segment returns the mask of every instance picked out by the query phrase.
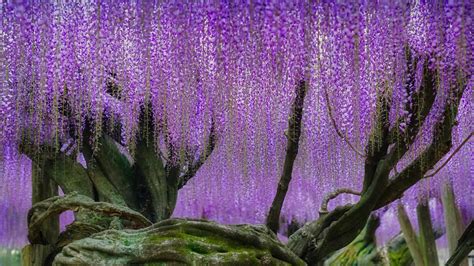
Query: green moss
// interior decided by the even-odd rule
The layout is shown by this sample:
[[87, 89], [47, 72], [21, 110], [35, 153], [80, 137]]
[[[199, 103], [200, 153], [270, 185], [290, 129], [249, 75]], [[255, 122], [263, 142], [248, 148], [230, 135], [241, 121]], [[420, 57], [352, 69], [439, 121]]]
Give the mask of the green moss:
[[[106, 240], [101, 236], [99, 241], [109, 248], [93, 254], [95, 257], [102, 256], [104, 262], [118, 262], [117, 258], [113, 258], [109, 257], [107, 250], [111, 249], [110, 253], [115, 254], [120, 254], [120, 262], [125, 261], [132, 263], [144, 263], [148, 261], [154, 262], [145, 265], [181, 265], [188, 263], [196, 265], [290, 265], [281, 259], [274, 258], [271, 252], [272, 246], [257, 247], [256, 243], [248, 243], [235, 237], [224, 234], [220, 234], [218, 229], [214, 232], [205, 230], [201, 230], [196, 227], [185, 224], [171, 225], [167, 224], [160, 227], [151, 227], [145, 232], [138, 233], [115, 231], [108, 231]], [[87, 248], [87, 238], [76, 242], [76, 248], [84, 252], [92, 252]], [[265, 235], [259, 235], [259, 237], [268, 237]], [[93, 245], [97, 245], [97, 238]], [[117, 240], [120, 244], [114, 245]]]
[[[186, 230], [179, 229], [166, 231], [161, 234], [153, 234], [145, 241], [150, 243], [156, 245], [173, 238], [183, 239], [187, 244], [180, 252], [185, 257], [196, 256], [192, 254], [198, 254], [202, 256], [203, 263], [212, 257], [212, 260], [218, 260], [220, 265], [261, 265], [263, 261], [268, 262], [274, 260], [269, 251], [263, 250], [251, 245], [246, 245], [236, 241], [231, 241], [218, 235], [209, 232], [204, 230], [198, 230], [190, 228], [186, 228]], [[234, 264], [238, 261], [240, 264]]]
[[187, 247], [189, 249], [193, 252], [205, 255], [205, 254], [209, 254], [211, 251], [205, 246], [198, 242], [192, 242], [188, 244]]
[[407, 266], [412, 264], [413, 260], [406, 244], [399, 247], [401, 248], [395, 249], [389, 249], [388, 252], [389, 265], [394, 266]]

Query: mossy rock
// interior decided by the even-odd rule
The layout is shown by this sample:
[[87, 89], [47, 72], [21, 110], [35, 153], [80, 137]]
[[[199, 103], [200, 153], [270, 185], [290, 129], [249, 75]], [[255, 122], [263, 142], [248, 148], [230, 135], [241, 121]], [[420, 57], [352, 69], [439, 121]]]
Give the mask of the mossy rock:
[[146, 228], [137, 230], [108, 230], [74, 242], [64, 247], [61, 253], [57, 255], [54, 261], [54, 265], [69, 265], [73, 264], [106, 265], [140, 264], [145, 265], [305, 265], [305, 263], [281, 243], [272, 232], [262, 226], [242, 225], [223, 225], [203, 220], [168, 219]]

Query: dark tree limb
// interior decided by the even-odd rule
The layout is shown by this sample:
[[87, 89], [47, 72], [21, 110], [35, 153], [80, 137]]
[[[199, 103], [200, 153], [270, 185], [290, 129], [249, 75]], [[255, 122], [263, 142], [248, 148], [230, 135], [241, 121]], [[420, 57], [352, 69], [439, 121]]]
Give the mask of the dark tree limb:
[[113, 204], [124, 206], [128, 206], [127, 203], [119, 192], [102, 171], [98, 166], [94, 165], [89, 165], [86, 171], [90, 179], [94, 185], [94, 189], [96, 193], [96, 201], [109, 202]]
[[[344, 206], [338, 206], [332, 211], [327, 214], [322, 216], [318, 219], [312, 222], [308, 223], [291, 235], [287, 244], [290, 249], [298, 256], [310, 264], [315, 264], [321, 262], [322, 258], [320, 260], [314, 259], [310, 260], [309, 257], [321, 254], [318, 252], [314, 252], [317, 247], [316, 246], [320, 240], [326, 237], [329, 231], [329, 226], [335, 222], [347, 212], [351, 209], [352, 205], [346, 205]], [[354, 233], [357, 234], [361, 231]], [[322, 256], [326, 258], [326, 255]]]
[[57, 153], [54, 159], [48, 160], [45, 171], [47, 175], [54, 179], [61, 188], [65, 194], [75, 191], [80, 194], [91, 198], [95, 198], [94, 197], [93, 185], [87, 174], [86, 170], [82, 165], [77, 162], [73, 156], [69, 156], [63, 153]]
[[[214, 117], [212, 117], [210, 132], [208, 137], [207, 144], [196, 160], [191, 159], [186, 172], [179, 177], [178, 185], [178, 189], [182, 188], [197, 172], [199, 169], [212, 153], [216, 145], [217, 140], [217, 136], [216, 134]], [[191, 156], [193, 154], [190, 152]]]
[[376, 117], [377, 125], [372, 130], [366, 150], [364, 185], [359, 202], [353, 205], [347, 205], [336, 209], [326, 214], [321, 215], [319, 219], [304, 226], [292, 235], [289, 240], [288, 245], [293, 252], [305, 260], [308, 264], [315, 265], [319, 265], [333, 252], [349, 244], [361, 231], [365, 225], [374, 206], [374, 204], [380, 196], [380, 191], [386, 186], [390, 169], [385, 157], [389, 145], [387, 136], [389, 129], [389, 120], [388, 116], [391, 105], [388, 95], [379, 94]]
[[[216, 144], [217, 136], [215, 130], [215, 126], [214, 117], [212, 117], [210, 132], [207, 144], [202, 152], [196, 157], [195, 152], [191, 149], [185, 149], [185, 156], [189, 159], [185, 162], [180, 161], [175, 158], [175, 149], [170, 138], [167, 127], [167, 119], [165, 114], [161, 124], [153, 116], [153, 108], [149, 103], [142, 107], [140, 118], [140, 133], [137, 139], [135, 155], [136, 159], [133, 169], [136, 179], [140, 181], [139, 189], [151, 199], [151, 203], [145, 201], [141, 209], [148, 213], [149, 218], [154, 221], [158, 221], [169, 218], [173, 213], [176, 203], [178, 191], [181, 188], [192, 178], [208, 158], [214, 149]], [[167, 151], [163, 152], [159, 149], [154, 132], [157, 132], [163, 135]]]
[[[129, 207], [133, 209], [138, 210], [140, 207], [136, 193], [137, 189], [137, 181], [134, 177], [132, 166], [126, 156], [119, 150], [117, 142], [108, 135], [105, 134], [99, 139], [100, 147], [95, 153], [86, 146], [84, 146], [87, 163], [91, 168], [97, 167], [107, 178]], [[100, 173], [97, 171], [95, 178]], [[91, 154], [92, 158], [88, 155]]]
[[384, 159], [389, 146], [387, 135], [389, 128], [389, 115], [391, 107], [391, 101], [387, 95], [379, 94], [377, 98], [377, 108], [375, 116], [376, 125], [372, 128], [366, 148], [366, 154], [364, 165], [364, 174], [362, 194], [366, 192], [375, 177], [377, 169], [382, 159]]
[[[390, 142], [393, 143], [394, 147], [388, 155], [388, 159], [390, 163], [390, 168], [394, 168], [399, 161], [406, 153], [414, 142], [420, 130], [434, 103], [437, 94], [436, 90], [437, 86], [436, 81], [436, 72], [428, 67], [428, 62], [424, 62], [424, 71], [421, 86], [417, 91], [412, 94], [413, 103], [407, 106], [406, 108], [411, 116], [406, 128], [405, 132], [399, 132], [396, 139], [389, 139]], [[397, 130], [400, 131], [400, 130], [397, 126]], [[393, 136], [389, 136], [389, 138]]]
[[433, 176], [437, 174], [442, 168], [446, 166], [449, 161], [453, 158], [456, 153], [460, 151], [460, 150], [470, 139], [474, 134], [474, 132], [471, 132], [462, 142], [451, 154], [443, 163], [443, 164], [430, 174], [424, 176], [424, 178], [428, 178]]
[[151, 206], [153, 215], [151, 220], [159, 221], [170, 217], [174, 209], [177, 196], [177, 181], [179, 170], [177, 167], [172, 167], [168, 164], [165, 168], [162, 161], [156, 153], [154, 147], [143, 142], [139, 142], [137, 145], [135, 169], [136, 177], [143, 180], [149, 193], [151, 200]]
[[293, 167], [296, 156], [298, 152], [298, 144], [301, 133], [301, 124], [303, 113], [304, 100], [307, 89], [306, 81], [302, 80], [299, 83], [296, 89], [296, 96], [292, 105], [288, 125], [288, 129], [286, 133], [287, 143], [286, 154], [282, 173], [278, 185], [276, 194], [273, 201], [266, 219], [266, 224], [271, 231], [277, 232], [279, 228], [279, 223], [280, 215], [283, 204], [292, 176]]
[[471, 222], [462, 235], [458, 241], [457, 247], [456, 248], [454, 252], [449, 259], [446, 264], [446, 266], [456, 266], [460, 264], [468, 255], [474, 248], [474, 221], [471, 221]]
[[320, 215], [327, 214], [328, 212], [328, 207], [329, 201], [337, 197], [338, 195], [343, 194], [348, 194], [359, 195], [360, 197], [361, 193], [360, 192], [347, 188], [340, 188], [328, 194], [323, 198], [321, 206], [319, 212]]
[[382, 196], [378, 201], [376, 209], [380, 208], [388, 204], [401, 197], [406, 190], [425, 177], [425, 174], [437, 164], [450, 150], [452, 146], [452, 136], [451, 132], [453, 127], [458, 123], [455, 120], [458, 110], [459, 103], [467, 84], [461, 81], [459, 88], [456, 88], [447, 102], [442, 115], [442, 119], [437, 122], [434, 126], [433, 139], [430, 145], [413, 161], [403, 170], [398, 174], [393, 177], [387, 186], [383, 191]]

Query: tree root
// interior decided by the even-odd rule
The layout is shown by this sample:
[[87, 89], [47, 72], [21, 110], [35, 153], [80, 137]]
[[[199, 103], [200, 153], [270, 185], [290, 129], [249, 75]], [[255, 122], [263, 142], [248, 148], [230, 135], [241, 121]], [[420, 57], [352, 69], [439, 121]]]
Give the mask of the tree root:
[[222, 225], [212, 222], [200, 220], [168, 219], [146, 228], [135, 230], [108, 230], [95, 234], [90, 237], [75, 241], [65, 247], [55, 258], [54, 265], [75, 265], [79, 264], [98, 265], [110, 264], [114, 265], [152, 263], [168, 263], [180, 265], [184, 264], [211, 265], [306, 265], [303, 261], [277, 240], [276, 236], [268, 229], [262, 226], [242, 225]]

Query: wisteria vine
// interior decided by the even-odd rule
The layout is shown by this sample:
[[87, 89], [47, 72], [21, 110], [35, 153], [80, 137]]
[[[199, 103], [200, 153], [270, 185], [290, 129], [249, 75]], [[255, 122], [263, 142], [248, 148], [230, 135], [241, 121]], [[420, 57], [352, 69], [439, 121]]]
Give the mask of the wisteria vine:
[[[411, 150], [397, 167], [401, 169], [429, 143], [432, 137], [432, 127], [440, 118], [441, 111], [461, 73], [468, 78], [468, 87], [462, 100], [453, 137], [455, 147], [473, 132], [472, 97], [474, 63], [473, 4], [468, 1], [437, 3], [410, 1], [373, 1], [340, 3], [331, 1], [253, 1], [246, 3], [175, 1], [82, 1], [78, 2], [60, 1], [1, 1], [0, 6], [0, 150], [0, 213], [5, 219], [0, 219], [0, 239], [14, 245], [23, 241], [20, 228], [13, 225], [21, 213], [13, 213], [14, 206], [20, 206], [19, 212], [25, 212], [29, 205], [23, 194], [30, 193], [28, 159], [18, 153], [18, 146], [27, 138], [36, 149], [46, 144], [59, 150], [65, 142], [75, 142], [75, 151], [80, 154], [86, 120], [93, 122], [93, 142], [98, 150], [97, 139], [105, 132], [110, 132], [121, 126], [121, 143], [133, 153], [142, 108], [150, 104], [156, 124], [153, 130], [160, 152], [169, 140], [175, 148], [168, 156], [179, 160], [187, 147], [203, 148], [213, 122], [220, 137], [214, 152], [198, 173], [180, 193], [175, 215], [204, 217], [228, 223], [246, 222], [261, 223], [272, 199], [283, 160], [286, 140], [284, 135], [295, 85], [302, 79], [310, 81], [303, 114], [303, 131], [293, 179], [283, 212], [286, 219], [296, 218], [301, 221], [315, 218], [323, 196], [341, 186], [361, 190], [363, 173], [363, 149], [373, 128], [378, 96], [391, 98], [390, 123], [403, 131], [412, 118], [405, 109], [421, 81], [423, 64], [418, 64], [414, 76], [406, 76], [412, 66], [406, 62], [406, 50], [410, 50], [418, 62], [428, 62], [430, 69], [436, 69], [439, 96], [415, 143], [417, 149]], [[474, 185], [473, 146], [470, 141], [434, 177], [419, 183], [402, 199], [412, 205], [421, 194], [437, 197], [442, 182], [451, 181], [466, 216], [473, 217], [472, 189]], [[356, 196], [341, 196], [329, 205], [354, 200]], [[411, 90], [405, 90], [406, 80], [414, 80]]]

